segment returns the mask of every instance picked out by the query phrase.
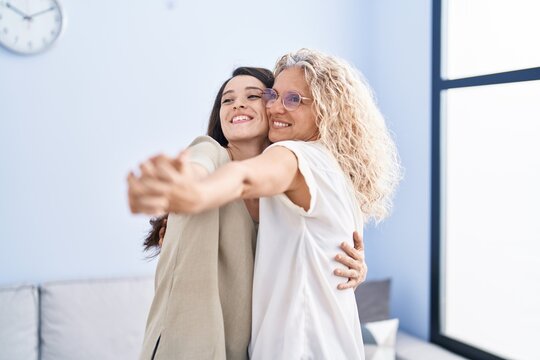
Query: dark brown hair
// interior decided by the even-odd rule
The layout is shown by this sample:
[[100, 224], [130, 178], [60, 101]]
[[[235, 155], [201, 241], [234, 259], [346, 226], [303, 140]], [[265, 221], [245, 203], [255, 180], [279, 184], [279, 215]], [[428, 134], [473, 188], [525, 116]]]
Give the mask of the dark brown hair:
[[[238, 67], [233, 71], [232, 76], [223, 83], [216, 95], [208, 123], [207, 135], [216, 140], [221, 146], [226, 147], [228, 142], [223, 133], [220, 120], [221, 99], [226, 86], [231, 79], [237, 76], [245, 75], [254, 77], [261, 81], [266, 88], [271, 88], [274, 83], [274, 74], [269, 70], [264, 68], [250, 67]], [[152, 251], [148, 258], [152, 258], [158, 255], [160, 251], [159, 238], [160, 229], [166, 225], [167, 214], [161, 216], [150, 219], [151, 228], [143, 242], [144, 251]]]
[[231, 79], [237, 76], [246, 75], [254, 77], [261, 81], [266, 88], [271, 88], [274, 83], [274, 78], [273, 73], [269, 70], [264, 68], [246, 67], [239, 67], [233, 71], [232, 76], [223, 83], [216, 96], [208, 124], [207, 135], [213, 138], [224, 147], [228, 145], [228, 141], [225, 137], [221, 128], [220, 117], [221, 99], [226, 86]]
[[168, 217], [168, 213], [160, 216], [156, 217], [150, 219], [150, 223], [151, 227], [147, 234], [146, 238], [144, 239], [143, 246], [145, 252], [152, 251], [148, 256], [148, 258], [152, 258], [156, 256], [160, 253], [160, 249], [161, 247], [159, 243], [160, 234], [160, 229], [166, 225], [166, 221]]

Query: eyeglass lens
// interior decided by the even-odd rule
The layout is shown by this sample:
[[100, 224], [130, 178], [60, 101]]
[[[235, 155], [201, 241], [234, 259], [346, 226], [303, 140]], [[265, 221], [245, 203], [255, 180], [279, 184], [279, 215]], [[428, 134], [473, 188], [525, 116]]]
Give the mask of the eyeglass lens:
[[[293, 91], [289, 91], [282, 95], [282, 103], [286, 110], [291, 111], [296, 109], [301, 104], [302, 99], [299, 93]], [[275, 101], [280, 97], [275, 90], [271, 89], [265, 89], [263, 92], [263, 98], [266, 102], [266, 107], [272, 106]]]

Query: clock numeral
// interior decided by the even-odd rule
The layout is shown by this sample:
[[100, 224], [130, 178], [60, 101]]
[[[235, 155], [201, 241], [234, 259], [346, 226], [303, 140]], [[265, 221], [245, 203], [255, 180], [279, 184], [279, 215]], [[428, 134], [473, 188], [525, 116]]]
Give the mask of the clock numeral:
[[4, 34], [8, 34], [9, 32], [8, 28], [4, 27], [3, 30]]
[[42, 39], [43, 44], [47, 44], [47, 40], [44, 36]]
[[53, 37], [56, 33], [56, 32], [54, 29], [50, 31], [50, 33]]
[[17, 42], [18, 42], [19, 38], [17, 35], [14, 40], [15, 45]]
[[29, 41], [27, 44], [28, 48], [31, 49], [32, 49], [33, 46], [32, 41]]

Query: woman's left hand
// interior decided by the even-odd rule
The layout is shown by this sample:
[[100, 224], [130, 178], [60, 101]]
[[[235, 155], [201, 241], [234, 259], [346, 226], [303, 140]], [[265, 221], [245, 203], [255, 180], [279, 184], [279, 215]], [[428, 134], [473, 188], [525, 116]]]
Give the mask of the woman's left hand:
[[347, 282], [338, 285], [338, 289], [342, 290], [351, 288], [356, 289], [356, 287], [366, 280], [368, 268], [365, 261], [363, 238], [356, 230], [353, 234], [353, 238], [355, 247], [353, 249], [347, 242], [343, 242], [340, 247], [346, 253], [336, 255], [335, 259], [342, 264], [349, 268], [347, 269], [335, 269], [333, 273], [337, 276], [348, 278]]

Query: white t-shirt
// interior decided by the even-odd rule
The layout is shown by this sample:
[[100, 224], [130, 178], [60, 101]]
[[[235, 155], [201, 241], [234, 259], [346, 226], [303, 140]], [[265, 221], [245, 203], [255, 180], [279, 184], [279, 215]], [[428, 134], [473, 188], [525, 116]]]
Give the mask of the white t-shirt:
[[333, 259], [340, 251], [339, 244], [345, 240], [353, 245], [352, 234], [354, 230], [362, 232], [362, 218], [356, 202], [351, 182], [346, 177], [331, 153], [319, 142], [282, 141], [271, 145], [286, 147], [296, 155], [300, 170], [306, 181], [311, 197], [309, 211], [296, 205], [284, 194], [260, 199], [260, 221], [254, 271], [252, 331], [249, 351], [251, 359], [285, 359], [289, 360], [304, 359], [364, 359], [364, 351], [358, 314], [353, 289], [338, 290], [337, 285], [344, 280], [334, 275], [332, 270], [343, 266]]

